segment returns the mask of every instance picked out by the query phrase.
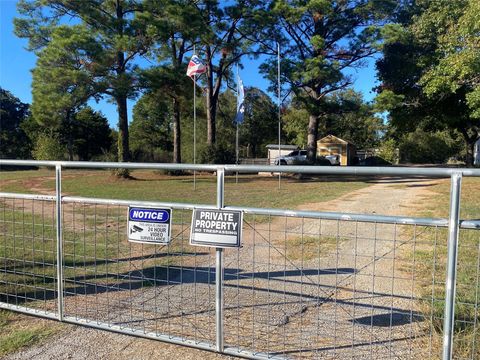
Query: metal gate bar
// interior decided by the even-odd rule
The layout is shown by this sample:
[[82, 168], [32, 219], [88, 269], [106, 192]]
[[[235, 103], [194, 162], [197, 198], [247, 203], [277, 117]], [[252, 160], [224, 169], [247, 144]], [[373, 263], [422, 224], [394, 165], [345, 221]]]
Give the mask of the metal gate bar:
[[[3, 278], [0, 282], [0, 308], [86, 326], [250, 358], [322, 358], [326, 356], [354, 357], [367, 351], [372, 358], [385, 351], [388, 357], [413, 357], [418, 350], [411, 346], [402, 350], [394, 343], [398, 332], [393, 325], [404, 320], [413, 343], [422, 342], [425, 317], [413, 311], [418, 301], [444, 304], [443, 321], [443, 359], [452, 359], [454, 339], [456, 274], [460, 229], [480, 230], [480, 221], [459, 219], [461, 178], [480, 175], [479, 169], [365, 168], [357, 167], [339, 168], [292, 166], [276, 167], [264, 166], [69, 162], [0, 160], [0, 165], [50, 166], [56, 168], [55, 196], [0, 193], [4, 246]], [[451, 177], [450, 219], [438, 219], [228, 206], [224, 204], [225, 173], [258, 171], [317, 174]], [[63, 196], [61, 190], [62, 168], [118, 168], [214, 171], [217, 177], [216, 205], [116, 200]], [[142, 267], [120, 274], [121, 208], [128, 205], [166, 206], [181, 211], [178, 239], [181, 260], [177, 264], [171, 249], [142, 249], [142, 260], [132, 260], [131, 249], [129, 255], [130, 268], [139, 261]], [[215, 266], [209, 264], [211, 257], [195, 251], [188, 256], [188, 212], [197, 207], [240, 210], [250, 217], [245, 221], [248, 237], [243, 248], [226, 252], [218, 247], [215, 251]], [[140, 319], [140, 326], [112, 322], [117, 315], [114, 305], [124, 304], [114, 295], [123, 291], [119, 279], [126, 279], [138, 281], [143, 304], [141, 310], [130, 308], [131, 320]], [[213, 314], [207, 306], [203, 312], [179, 310], [169, 296], [170, 291], [181, 298], [180, 307], [193, 295], [196, 308], [200, 290], [208, 305], [213, 278], [215, 298], [214, 313], [215, 337], [198, 338], [198, 319]], [[79, 280], [77, 257], [82, 251], [76, 238], [78, 234], [75, 203], [83, 205], [83, 226], [93, 220], [95, 256], [92, 265], [84, 265], [84, 280]], [[426, 300], [415, 294], [415, 268], [423, 264], [414, 257], [418, 248], [430, 246], [433, 241], [432, 296]], [[45, 257], [53, 255], [45, 246], [49, 244], [48, 235], [43, 234], [41, 242], [43, 248], [37, 249], [37, 217], [41, 218], [43, 233], [46, 219], [44, 212], [46, 203], [54, 210], [55, 252], [52, 262]], [[445, 276], [445, 299], [437, 298], [438, 274], [444, 273], [437, 266], [437, 252], [445, 250], [438, 240], [444, 229], [448, 229], [448, 249]], [[411, 277], [405, 277], [401, 268], [397, 271], [399, 247], [413, 248]], [[166, 291], [168, 330], [158, 330], [158, 319], [148, 319], [145, 314], [159, 315], [158, 298]], [[106, 317], [89, 318], [88, 313], [69, 315], [77, 302], [92, 296], [96, 312]], [[342, 246], [346, 240], [353, 244], [354, 272], [343, 271], [341, 266], [349, 254]], [[466, 358], [474, 358], [478, 325], [478, 289], [474, 303], [474, 316], [472, 322], [464, 321], [474, 327], [473, 350]], [[319, 331], [333, 321], [334, 327], [328, 345], [315, 349], [321, 339]], [[438, 355], [432, 349], [432, 335], [436, 318], [432, 310], [428, 318], [430, 357]], [[383, 319], [385, 310], [389, 314], [387, 319], [389, 334], [375, 330], [376, 317]], [[407, 280], [411, 285], [411, 293], [398, 296], [395, 283]], [[393, 271], [390, 275], [378, 273], [377, 266], [387, 262], [393, 262]], [[77, 285], [83, 281], [82, 286], [96, 289], [91, 295], [79, 293]], [[321, 246], [331, 247], [336, 255], [332, 262], [320, 254], [329, 252]], [[409, 310], [396, 310], [396, 297], [409, 306]], [[72, 224], [66, 237], [65, 211], [72, 217]], [[235, 320], [237, 326], [225, 328], [225, 316]], [[42, 257], [42, 273], [36, 269], [38, 252]], [[279, 318], [286, 318], [290, 325], [275, 325]], [[358, 243], [374, 245], [369, 251], [362, 250]], [[146, 262], [152, 266], [153, 275], [144, 271]], [[314, 264], [309, 256], [312, 250], [318, 251]], [[157, 256], [166, 256], [166, 264], [161, 266]], [[390, 280], [390, 290], [384, 289], [384, 279]], [[158, 276], [162, 268], [166, 271], [165, 281]], [[116, 225], [116, 234], [109, 230], [112, 220]], [[89, 206], [94, 208], [93, 219], [86, 211]], [[43, 303], [36, 298], [40, 291], [44, 294]], [[17, 212], [22, 212], [22, 223], [17, 222]], [[25, 234], [27, 225], [32, 227], [32, 235]], [[103, 260], [97, 256], [97, 249], [104, 252]], [[477, 268], [475, 286], [479, 286], [479, 272]], [[7, 237], [13, 238], [13, 247], [8, 246]], [[352, 334], [351, 341], [344, 337], [345, 331]], [[104, 228], [100, 234], [96, 231], [100, 222]], [[15, 289], [13, 296], [7, 289], [13, 285]], [[378, 300], [387, 297], [389, 306]], [[172, 318], [178, 309], [179, 321]], [[326, 265], [332, 265], [331, 270], [321, 270]], [[88, 272], [93, 272], [93, 280], [88, 280]], [[41, 203], [42, 217], [36, 210]], [[56, 306], [51, 307], [50, 298], [56, 301]], [[139, 310], [142, 317], [131, 316]], [[284, 230], [276, 230], [282, 221]], [[190, 260], [194, 262], [194, 267], [186, 266]], [[101, 260], [104, 271], [96, 263]], [[31, 254], [25, 251], [31, 245]], [[362, 299], [368, 295], [369, 302]], [[313, 264], [315, 271], [308, 269]]]

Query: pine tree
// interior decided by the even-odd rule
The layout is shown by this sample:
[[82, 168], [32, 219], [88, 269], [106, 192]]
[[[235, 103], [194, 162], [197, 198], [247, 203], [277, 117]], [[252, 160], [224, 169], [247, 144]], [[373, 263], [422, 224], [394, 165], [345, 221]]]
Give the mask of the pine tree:
[[[118, 139], [118, 157], [121, 162], [130, 160], [128, 129], [127, 99], [135, 97], [137, 92], [134, 59], [140, 55], [146, 53], [150, 42], [137, 19], [137, 14], [143, 11], [142, 4], [135, 0], [122, 0], [104, 1], [100, 0], [82, 1], [48, 0], [23, 0], [17, 6], [22, 17], [15, 20], [15, 31], [18, 37], [29, 38], [29, 49], [38, 53], [54, 39], [55, 33], [59, 27], [77, 27], [78, 25], [62, 25], [66, 16], [75, 19], [88, 35], [89, 42], [85, 44], [86, 49], [78, 47], [76, 52], [82, 56], [80, 66], [90, 77], [95, 86], [96, 94], [100, 96], [107, 96], [117, 105], [119, 134]], [[71, 85], [75, 86], [77, 79], [71, 77]], [[95, 52], [89, 53], [88, 48], [95, 48]], [[119, 175], [129, 175], [126, 171]]]
[[[362, 66], [365, 59], [371, 56], [378, 50], [377, 43], [380, 38], [380, 25], [390, 14], [396, 6], [396, 0], [349, 0], [339, 1], [317, 0], [272, 0], [270, 6], [270, 17], [277, 34], [276, 41], [281, 42], [282, 66], [282, 82], [288, 86], [288, 90], [295, 93], [297, 100], [301, 101], [309, 114], [307, 149], [310, 161], [315, 160], [319, 125], [320, 120], [325, 120], [328, 113], [327, 95], [348, 87], [354, 82], [353, 77], [346, 74], [346, 70]], [[276, 60], [271, 59], [263, 65], [262, 70], [272, 82], [276, 84]]]

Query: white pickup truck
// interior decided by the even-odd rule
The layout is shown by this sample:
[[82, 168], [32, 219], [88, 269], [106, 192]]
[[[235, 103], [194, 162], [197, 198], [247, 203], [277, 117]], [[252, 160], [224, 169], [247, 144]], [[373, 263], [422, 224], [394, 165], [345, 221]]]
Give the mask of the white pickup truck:
[[337, 155], [329, 155], [322, 157], [330, 161], [331, 165], [340, 165], [340, 155], [336, 154]]

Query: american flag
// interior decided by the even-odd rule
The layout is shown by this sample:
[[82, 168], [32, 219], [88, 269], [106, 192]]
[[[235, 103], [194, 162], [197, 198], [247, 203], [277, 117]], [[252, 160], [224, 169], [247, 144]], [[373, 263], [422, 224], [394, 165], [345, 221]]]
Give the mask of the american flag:
[[186, 75], [192, 78], [194, 77], [192, 76], [199, 75], [205, 73], [207, 69], [206, 66], [200, 59], [197, 55], [193, 55], [188, 65], [187, 71]]

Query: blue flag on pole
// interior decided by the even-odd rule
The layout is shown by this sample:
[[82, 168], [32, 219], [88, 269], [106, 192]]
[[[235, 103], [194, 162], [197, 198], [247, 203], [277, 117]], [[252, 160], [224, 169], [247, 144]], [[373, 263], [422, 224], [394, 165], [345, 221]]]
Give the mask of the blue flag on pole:
[[244, 103], [244, 90], [243, 83], [239, 76], [237, 78], [238, 84], [237, 105], [237, 112], [234, 121], [237, 125], [243, 123], [244, 119], [244, 114], [245, 110]]

